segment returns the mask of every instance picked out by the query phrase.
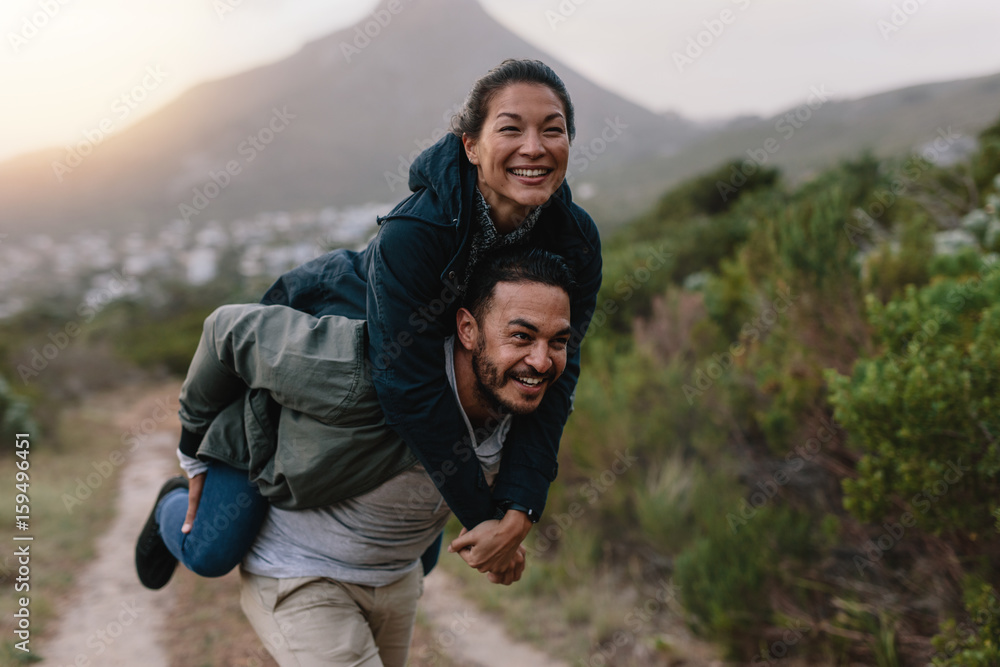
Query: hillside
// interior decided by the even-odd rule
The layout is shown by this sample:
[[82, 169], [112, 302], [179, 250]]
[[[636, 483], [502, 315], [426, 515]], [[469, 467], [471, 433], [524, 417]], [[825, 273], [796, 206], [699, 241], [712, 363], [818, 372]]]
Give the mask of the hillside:
[[[587, 179], [635, 159], [647, 159], [675, 150], [695, 136], [695, 125], [676, 117], [656, 115], [604, 90], [499, 25], [475, 3], [457, 0], [429, 0], [407, 5], [389, 20], [367, 44], [360, 30], [375, 19], [315, 41], [287, 59], [228, 78], [197, 86], [163, 109], [99, 145], [81, 164], [57, 180], [51, 162], [65, 159], [65, 150], [45, 151], [0, 164], [0, 227], [3, 231], [149, 228], [179, 216], [179, 204], [191, 205], [199, 191], [232, 160], [241, 169], [197, 217], [229, 219], [266, 210], [295, 210], [396, 201], [406, 194], [405, 176], [412, 154], [442, 135], [473, 81], [507, 56], [545, 59], [564, 79], [578, 109], [578, 146], [587, 145], [618, 118], [626, 127], [593, 163], [586, 161]], [[265, 144], [258, 151], [246, 139], [263, 131]], [[267, 137], [269, 123], [279, 130]]]
[[[52, 163], [67, 162], [66, 148], [42, 151], [0, 163], [0, 233], [45, 232], [150, 230], [181, 216], [181, 205], [205, 209], [189, 217], [194, 222], [230, 220], [264, 211], [300, 211], [398, 200], [406, 193], [405, 174], [413, 155], [445, 131], [451, 116], [476, 78], [505, 57], [537, 57], [551, 64], [567, 83], [578, 111], [578, 133], [568, 175], [578, 197], [605, 230], [647, 210], [665, 188], [750, 151], [759, 153], [770, 138], [778, 145], [767, 161], [799, 180], [868, 148], [881, 157], [919, 148], [949, 129], [966, 137], [953, 148], [964, 149], [1000, 108], [1000, 75], [915, 86], [849, 101], [817, 84], [823, 99], [803, 89], [803, 103], [812, 95], [813, 107], [798, 107], [769, 118], [743, 118], [713, 129], [672, 114], [655, 114], [605, 90], [495, 22], [476, 3], [457, 0], [423, 0], [392, 16], [382, 4], [383, 27], [369, 16], [357, 25], [313, 42], [286, 59], [227, 78], [197, 86], [146, 119], [99, 144], [80, 165], [57, 175]], [[211, 174], [225, 186], [213, 197], [215, 187]], [[234, 175], [223, 175], [227, 164], [235, 165]]]
[[[705, 133], [673, 155], [655, 158], [609, 176], [605, 188], [647, 203], [651, 201], [650, 195], [737, 157], [747, 159], [749, 150], [759, 156], [769, 138], [777, 143], [777, 150], [767, 155], [767, 166], [778, 166], [795, 182], [800, 182], [841, 160], [853, 158], [867, 149], [882, 159], [921, 150], [943, 135], [948, 137], [952, 156], [957, 157], [971, 150], [977, 133], [992, 123], [1000, 111], [1000, 74], [971, 79], [912, 86], [854, 100], [838, 99], [834, 90], [822, 105], [818, 97], [812, 97], [814, 109], [805, 104], [768, 118], [742, 118], [714, 131]], [[633, 209], [637, 214], [645, 209]]]

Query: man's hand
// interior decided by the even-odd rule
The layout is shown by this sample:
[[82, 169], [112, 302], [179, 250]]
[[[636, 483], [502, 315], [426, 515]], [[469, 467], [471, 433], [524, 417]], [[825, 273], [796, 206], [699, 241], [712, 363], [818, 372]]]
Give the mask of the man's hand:
[[526, 551], [524, 547], [520, 546], [515, 554], [515, 557], [509, 569], [502, 573], [490, 572], [486, 574], [491, 583], [506, 585], [519, 581], [524, 570]]
[[205, 481], [206, 473], [202, 473], [193, 477], [189, 481], [189, 499], [188, 508], [181, 531], [186, 534], [190, 532], [197, 512]]
[[[490, 520], [480, 523], [471, 531], [464, 530], [448, 547], [449, 553], [458, 553], [472, 567], [483, 573], [489, 572], [498, 573], [505, 572], [513, 567], [521, 543], [533, 525], [525, 513], [517, 510], [508, 510], [502, 520]], [[521, 567], [523, 571], [523, 556]]]

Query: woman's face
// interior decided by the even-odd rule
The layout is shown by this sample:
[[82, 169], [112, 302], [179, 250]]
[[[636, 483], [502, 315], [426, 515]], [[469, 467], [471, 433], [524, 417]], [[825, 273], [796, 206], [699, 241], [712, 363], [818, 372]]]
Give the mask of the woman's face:
[[486, 118], [478, 138], [462, 136], [468, 158], [478, 169], [478, 187], [489, 205], [494, 222], [501, 233], [506, 233], [516, 228], [533, 208], [544, 204], [561, 185], [565, 177], [568, 162], [569, 142], [564, 108], [560, 98], [546, 85], [516, 82], [499, 91], [490, 102]]

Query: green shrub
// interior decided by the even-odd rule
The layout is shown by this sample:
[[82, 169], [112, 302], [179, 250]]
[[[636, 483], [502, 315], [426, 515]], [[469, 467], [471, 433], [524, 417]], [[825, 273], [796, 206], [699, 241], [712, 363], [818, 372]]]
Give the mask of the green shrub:
[[874, 294], [884, 302], [895, 296], [899, 296], [906, 285], [922, 286], [928, 282], [930, 275], [929, 266], [934, 256], [934, 246], [931, 227], [926, 221], [919, 219], [899, 223], [899, 244], [887, 243], [881, 244], [866, 261], [867, 277], [864, 283], [865, 290]]
[[979, 271], [982, 264], [982, 254], [974, 248], [966, 248], [955, 254], [939, 255], [932, 258], [929, 263], [928, 270], [929, 276], [934, 277], [960, 278], [966, 276], [975, 276]]
[[982, 131], [979, 135], [979, 149], [972, 159], [972, 176], [976, 185], [980, 192], [984, 192], [991, 187], [994, 176], [1000, 172], [1000, 118], [996, 123]]
[[775, 621], [768, 591], [775, 586], [786, 587], [812, 553], [814, 548], [810, 518], [785, 507], [768, 506], [761, 509], [749, 520], [734, 532], [721, 523], [714, 533], [699, 541], [690, 549], [677, 558], [675, 565], [675, 580], [681, 588], [684, 606], [691, 613], [693, 626], [707, 636], [726, 645], [735, 658], [755, 649], [764, 630]]
[[849, 431], [851, 445], [862, 455], [857, 467], [858, 478], [844, 480], [845, 507], [862, 521], [878, 521], [892, 513], [896, 502], [901, 502], [924, 528], [936, 532], [958, 532], [972, 538], [990, 535], [990, 514], [997, 505], [1000, 465], [1000, 417], [996, 406], [1000, 390], [1000, 273], [985, 266], [982, 277], [967, 281], [943, 280], [923, 289], [907, 288], [904, 298], [883, 305], [873, 298], [868, 299], [869, 317], [880, 352], [858, 362], [851, 377], [828, 373], [836, 419]]
[[960, 623], [954, 619], [950, 619], [941, 625], [941, 633], [933, 638], [933, 645], [937, 652], [933, 659], [933, 664], [937, 667], [993, 667], [1000, 664], [1000, 599], [992, 586], [974, 577], [969, 577], [964, 586], [964, 607], [969, 619]]
[[0, 433], [11, 435], [17, 432], [38, 434], [38, 426], [31, 414], [29, 401], [14, 391], [4, 377], [0, 374]]

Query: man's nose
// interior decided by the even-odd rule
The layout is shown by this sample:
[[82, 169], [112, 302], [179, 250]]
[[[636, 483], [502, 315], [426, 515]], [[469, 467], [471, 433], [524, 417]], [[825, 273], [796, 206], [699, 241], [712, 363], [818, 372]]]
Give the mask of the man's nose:
[[542, 374], [547, 373], [553, 364], [552, 359], [548, 352], [548, 346], [540, 343], [533, 347], [525, 362], [538, 373]]

